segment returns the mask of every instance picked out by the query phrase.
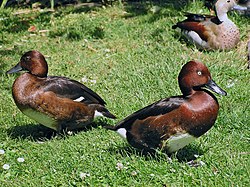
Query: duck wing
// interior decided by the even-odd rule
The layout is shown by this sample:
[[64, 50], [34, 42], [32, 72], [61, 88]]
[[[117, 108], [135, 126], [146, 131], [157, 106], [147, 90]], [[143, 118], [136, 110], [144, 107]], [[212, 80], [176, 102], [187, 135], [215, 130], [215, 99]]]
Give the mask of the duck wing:
[[208, 19], [211, 19], [217, 17], [215, 16], [209, 15], [197, 14], [186, 12], [183, 14], [188, 18], [184, 21], [194, 21], [198, 22], [205, 21]]
[[218, 25], [222, 23], [217, 17], [218, 16], [205, 15], [189, 13], [185, 13], [185, 16], [188, 18], [183, 21], [179, 22], [172, 26], [173, 29], [179, 28], [183, 31], [193, 31], [198, 34], [201, 39], [206, 42], [208, 41], [208, 36], [206, 31], [207, 31], [206, 25], [204, 23], [214, 24]]
[[160, 115], [163, 115], [172, 111], [178, 108], [184, 101], [183, 97], [177, 96], [176, 97], [172, 97], [160, 100], [146, 107], [141, 109], [134, 113], [130, 115], [121, 121], [115, 126], [106, 126], [106, 128], [112, 130], [116, 130], [120, 128], [130, 129], [133, 124], [136, 120], [143, 120], [149, 117], [155, 116], [156, 117]]
[[77, 101], [82, 102], [89, 104], [98, 104], [105, 105], [106, 103], [100, 96], [89, 88], [77, 81], [69, 79], [70, 78], [55, 76], [48, 76], [45, 81], [43, 87], [44, 85], [44, 91], [50, 91], [56, 94], [58, 97], [67, 98]]
[[198, 14], [190, 13], [186, 12], [184, 15], [188, 18], [185, 20], [183, 20], [187, 22], [190, 21], [201, 22], [210, 20], [213, 23], [217, 25], [221, 24], [223, 22], [219, 20], [217, 16], [211, 15], [206, 15]]

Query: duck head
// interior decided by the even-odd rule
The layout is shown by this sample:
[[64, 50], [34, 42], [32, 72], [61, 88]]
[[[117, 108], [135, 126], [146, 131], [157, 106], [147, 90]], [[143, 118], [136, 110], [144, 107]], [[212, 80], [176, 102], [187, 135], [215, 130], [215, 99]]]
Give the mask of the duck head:
[[25, 53], [21, 58], [18, 64], [12, 68], [8, 71], [5, 73], [10, 74], [15, 73], [23, 70], [26, 71], [27, 71], [33, 75], [40, 77], [46, 77], [48, 72], [48, 66], [44, 56], [39, 52], [34, 50], [33, 50]]
[[195, 92], [203, 89], [206, 88], [216, 93], [223, 95], [227, 95], [227, 93], [222, 89], [212, 80], [211, 75], [208, 69], [203, 63], [195, 61], [190, 61], [184, 65], [181, 70], [178, 77], [178, 82], [181, 90], [184, 96], [189, 96], [195, 93]]
[[237, 5], [237, 1], [235, 0], [218, 0], [215, 4], [215, 11], [216, 15], [221, 22], [225, 21], [227, 18], [228, 20], [227, 16], [227, 12], [233, 10], [240, 10], [244, 7]]

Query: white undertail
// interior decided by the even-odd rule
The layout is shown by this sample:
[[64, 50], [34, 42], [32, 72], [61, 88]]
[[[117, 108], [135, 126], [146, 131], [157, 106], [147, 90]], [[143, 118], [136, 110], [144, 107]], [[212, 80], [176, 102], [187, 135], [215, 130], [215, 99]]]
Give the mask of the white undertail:
[[121, 137], [126, 139], [128, 137], [126, 136], [127, 130], [124, 128], [119, 128], [117, 131], [117, 132]]

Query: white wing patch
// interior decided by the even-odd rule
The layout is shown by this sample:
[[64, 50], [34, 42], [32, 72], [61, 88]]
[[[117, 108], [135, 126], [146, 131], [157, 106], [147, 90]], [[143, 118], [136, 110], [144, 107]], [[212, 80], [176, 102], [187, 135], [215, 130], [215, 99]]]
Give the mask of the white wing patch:
[[184, 134], [178, 133], [172, 136], [167, 140], [166, 141], [165, 143], [164, 141], [165, 148], [163, 149], [165, 149], [170, 153], [171, 153], [175, 152], [184, 147], [196, 139], [195, 137], [187, 133]]
[[57, 131], [58, 130], [57, 128], [57, 124], [56, 120], [52, 118], [47, 115], [32, 109], [28, 109], [21, 111], [26, 115], [32, 119], [45, 126], [55, 130]]
[[78, 98], [73, 101], [79, 102], [83, 101], [85, 98], [82, 96]]
[[121, 137], [126, 139], [128, 137], [126, 136], [127, 130], [124, 128], [120, 128], [116, 131]]

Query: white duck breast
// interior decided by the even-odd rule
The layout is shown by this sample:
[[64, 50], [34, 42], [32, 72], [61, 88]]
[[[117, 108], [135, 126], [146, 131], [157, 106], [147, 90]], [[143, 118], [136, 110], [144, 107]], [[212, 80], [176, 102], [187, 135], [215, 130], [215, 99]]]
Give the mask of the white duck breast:
[[189, 144], [197, 138], [187, 133], [181, 134], [182, 133], [178, 133], [172, 136], [167, 140], [163, 142], [163, 149], [165, 149], [169, 152], [167, 153], [171, 153], [175, 152]]
[[55, 130], [59, 130], [57, 128], [57, 124], [56, 120], [52, 118], [47, 115], [37, 111], [30, 108], [28, 109], [22, 110], [23, 113], [32, 119], [45, 126]]

